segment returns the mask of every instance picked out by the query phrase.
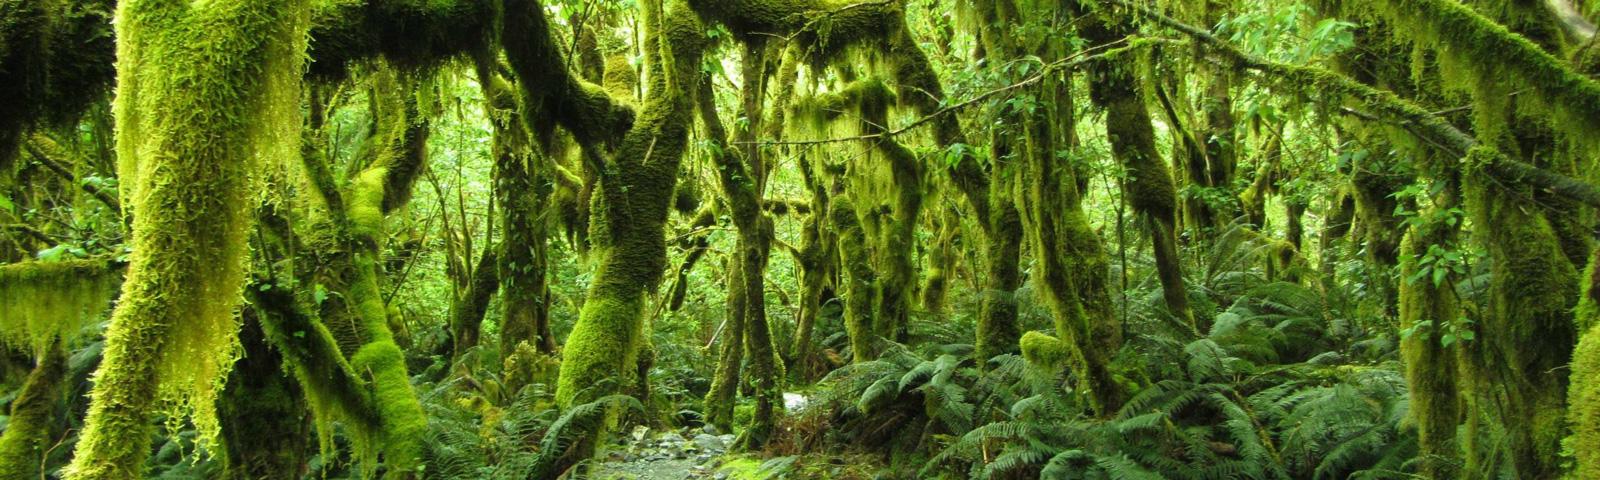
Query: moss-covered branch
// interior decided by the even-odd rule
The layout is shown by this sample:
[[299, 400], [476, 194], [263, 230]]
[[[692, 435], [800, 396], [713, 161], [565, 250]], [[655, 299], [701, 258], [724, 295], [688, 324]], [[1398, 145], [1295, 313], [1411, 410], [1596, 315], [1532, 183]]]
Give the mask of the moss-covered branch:
[[[1258, 72], [1270, 79], [1280, 88], [1321, 96], [1336, 94], [1347, 99], [1355, 105], [1344, 110], [1359, 117], [1403, 127], [1430, 144], [1462, 158], [1479, 145], [1476, 139], [1455, 127], [1443, 118], [1391, 92], [1366, 85], [1348, 77], [1319, 68], [1284, 64], [1263, 59], [1244, 52], [1204, 30], [1141, 7], [1131, 7], [1158, 22], [1192, 37], [1204, 44], [1209, 51], [1243, 68]], [[1581, 202], [1587, 205], [1600, 207], [1600, 189], [1581, 180], [1540, 168], [1526, 162], [1511, 158], [1497, 149], [1485, 148], [1480, 156], [1480, 167], [1499, 181], [1509, 184], [1527, 186]], [[1103, 0], [1107, 3], [1131, 6], [1123, 0]]]
[[540, 122], [552, 121], [571, 133], [576, 140], [587, 148], [596, 147], [617, 148], [617, 143], [633, 124], [635, 113], [629, 105], [611, 96], [603, 87], [588, 82], [573, 74], [559, 50], [543, 5], [535, 0], [505, 0], [501, 38], [508, 62], [518, 77], [522, 96], [530, 111], [525, 113], [525, 120], [536, 135], [545, 128]]
[[0, 265], [0, 345], [27, 349], [40, 358], [57, 342], [72, 343], [83, 329], [97, 320], [109, 306], [121, 279], [122, 265], [103, 258], [52, 262], [32, 261]]
[[500, 0], [325, 0], [318, 2], [313, 13], [314, 24], [310, 33], [310, 73], [325, 80], [347, 77], [349, 65], [381, 58], [390, 64], [405, 69], [416, 69], [440, 64], [447, 59], [487, 48], [492, 40]]
[[1505, 92], [1527, 87], [1526, 97], [1535, 100], [1542, 109], [1556, 114], [1552, 124], [1578, 139], [1591, 139], [1600, 134], [1600, 82], [1574, 71], [1562, 60], [1528, 38], [1476, 12], [1466, 4], [1455, 0], [1375, 0], [1379, 10], [1393, 23], [1403, 27], [1395, 30], [1421, 42], [1441, 46], [1441, 51], [1457, 59], [1454, 64], [1470, 69], [1478, 81], [1504, 82]]
[[63, 340], [54, 339], [44, 352], [38, 356], [34, 369], [30, 372], [15, 399], [11, 400], [11, 408], [4, 432], [0, 432], [0, 477], [19, 479], [41, 478], [40, 470], [44, 463], [44, 455], [51, 443], [53, 416], [57, 402], [61, 397], [66, 369], [67, 356], [62, 346]]

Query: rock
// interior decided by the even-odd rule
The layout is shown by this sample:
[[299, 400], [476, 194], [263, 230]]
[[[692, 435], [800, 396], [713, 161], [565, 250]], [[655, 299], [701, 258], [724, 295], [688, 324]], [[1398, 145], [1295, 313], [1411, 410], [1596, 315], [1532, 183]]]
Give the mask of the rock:
[[696, 462], [700, 464], [705, 464], [711, 461], [715, 456], [708, 454], [702, 454], [695, 457]]
[[807, 405], [808, 401], [807, 397], [799, 393], [785, 392], [783, 395], [783, 401], [786, 410], [793, 411], [797, 411], [802, 409]]
[[649, 427], [641, 425], [634, 427], [631, 433], [631, 436], [635, 442], [642, 441], [649, 432]]
[[709, 435], [718, 435], [720, 430], [714, 425], [708, 424], [701, 427], [702, 433]]
[[716, 437], [723, 443], [725, 449], [734, 444], [736, 436], [732, 434], [724, 434]]
[[723, 440], [721, 437], [705, 434], [694, 436], [693, 444], [703, 451], [714, 452], [720, 452], [725, 451], [728, 447], [728, 442]]
[[686, 442], [686, 439], [681, 435], [675, 432], [669, 432], [660, 436], [657, 440], [658, 444], [664, 446], [676, 446]]

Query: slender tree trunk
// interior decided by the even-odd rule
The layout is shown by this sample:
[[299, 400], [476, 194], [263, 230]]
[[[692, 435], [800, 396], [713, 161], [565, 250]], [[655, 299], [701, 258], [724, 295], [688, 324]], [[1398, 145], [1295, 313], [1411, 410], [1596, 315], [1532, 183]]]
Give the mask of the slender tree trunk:
[[1435, 222], [1412, 227], [1401, 246], [1399, 298], [1399, 327], [1410, 334], [1401, 338], [1400, 348], [1411, 396], [1410, 414], [1417, 426], [1421, 465], [1418, 474], [1433, 479], [1456, 478], [1459, 447], [1455, 438], [1460, 419], [1455, 353], [1444, 344], [1444, 338], [1449, 328], [1460, 328], [1459, 319], [1463, 317], [1455, 295], [1455, 279], [1451, 274], [1441, 278], [1423, 271], [1419, 261], [1431, 246], [1448, 246], [1454, 243], [1455, 227]]
[[[1123, 184], [1124, 198], [1134, 210], [1145, 218], [1147, 232], [1150, 236], [1164, 299], [1170, 313], [1183, 323], [1203, 332], [1209, 330], [1209, 324], [1198, 324], [1190, 308], [1176, 240], [1176, 192], [1170, 173], [1156, 149], [1153, 129], [1149, 112], [1144, 102], [1143, 81], [1127, 66], [1103, 65], [1090, 84], [1091, 100], [1106, 111], [1106, 132], [1111, 141], [1112, 154], [1125, 169], [1127, 177]], [[1116, 19], [1088, 19], [1080, 28], [1081, 35], [1095, 45], [1104, 45], [1122, 39], [1131, 28], [1126, 18]], [[1100, 22], [1114, 22], [1108, 25]]]
[[53, 443], [52, 435], [56, 405], [61, 397], [62, 386], [66, 369], [67, 356], [59, 340], [55, 340], [38, 360], [37, 364], [28, 375], [16, 397], [12, 400], [6, 429], [0, 435], [0, 478], [30, 479], [41, 478], [40, 470], [45, 464], [44, 454]]
[[451, 332], [453, 356], [458, 357], [467, 350], [478, 345], [480, 339], [481, 325], [491, 300], [499, 286], [500, 278], [495, 267], [499, 259], [497, 248], [487, 248], [480, 256], [464, 297], [455, 301], [452, 309]]

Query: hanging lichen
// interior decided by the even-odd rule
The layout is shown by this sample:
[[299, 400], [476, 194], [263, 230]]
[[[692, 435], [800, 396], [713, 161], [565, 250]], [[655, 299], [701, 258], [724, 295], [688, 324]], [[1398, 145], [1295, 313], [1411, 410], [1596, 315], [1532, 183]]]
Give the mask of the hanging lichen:
[[157, 409], [165, 411], [173, 427], [188, 418], [198, 431], [201, 445], [213, 445], [219, 429], [214, 404], [238, 349], [236, 309], [244, 281], [247, 231], [253, 220], [251, 203], [257, 192], [255, 173], [264, 162], [298, 158], [300, 82], [309, 24], [309, 1], [299, 0], [256, 2], [183, 2], [131, 0], [118, 3], [116, 26], [118, 42], [118, 85], [114, 111], [117, 123], [117, 168], [125, 206], [132, 217], [130, 262], [121, 297], [106, 334], [104, 359], [96, 372], [89, 410], [67, 477], [75, 479], [138, 478], [149, 445], [148, 422]]
[[52, 343], [61, 341], [69, 344], [108, 307], [121, 279], [120, 267], [105, 259], [54, 262], [26, 262], [0, 266], [0, 346], [28, 349], [37, 358], [42, 358]]

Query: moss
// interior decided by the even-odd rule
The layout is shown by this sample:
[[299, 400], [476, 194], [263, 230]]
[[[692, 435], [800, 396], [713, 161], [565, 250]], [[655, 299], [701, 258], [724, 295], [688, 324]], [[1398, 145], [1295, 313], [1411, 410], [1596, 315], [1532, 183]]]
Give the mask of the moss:
[[453, 57], [466, 55], [488, 47], [493, 36], [500, 2], [489, 0], [317, 0], [314, 8], [310, 47], [312, 58], [310, 73], [324, 81], [338, 80], [347, 76], [351, 65], [380, 58], [397, 67], [414, 70], [435, 66]]
[[[649, 2], [641, 4], [640, 24], [647, 26], [646, 45], [647, 63], [662, 66], [647, 70], [648, 97], [638, 118], [619, 144], [617, 153], [609, 158], [600, 174], [592, 214], [597, 234], [591, 237], [598, 263], [579, 317], [566, 343], [556, 394], [557, 404], [565, 409], [619, 391], [629, 384], [643, 336], [641, 312], [646, 294], [658, 285], [666, 265], [665, 224], [692, 117], [694, 87], [700, 79], [700, 56], [705, 42], [703, 26], [676, 0], [663, 12], [660, 5]], [[588, 458], [608, 425], [571, 451], [567, 462]]]
[[4, 432], [0, 434], [0, 478], [41, 478], [40, 468], [44, 455], [52, 445], [53, 415], [60, 397], [68, 360], [59, 340], [53, 340], [46, 350], [37, 355], [37, 364], [29, 374], [17, 396], [11, 402], [11, 408]]
[[1451, 0], [1385, 0], [1378, 3], [1386, 17], [1401, 27], [1394, 30], [1422, 43], [1439, 46], [1442, 54], [1452, 57], [1451, 64], [1469, 70], [1471, 79], [1491, 79], [1496, 82], [1516, 82], [1501, 86], [1506, 92], [1526, 88], [1531, 91], [1518, 97], [1532, 99], [1538, 110], [1553, 115], [1551, 124], [1563, 129], [1572, 139], [1593, 139], [1595, 132], [1600, 132], [1600, 83], [1574, 71], [1558, 56], [1565, 52], [1548, 52], [1533, 41], [1479, 14], [1464, 4]]
[[1449, 246], [1453, 239], [1453, 228], [1436, 222], [1415, 227], [1405, 237], [1400, 250], [1400, 278], [1416, 280], [1402, 281], [1399, 287], [1399, 325], [1402, 331], [1413, 332], [1401, 339], [1400, 348], [1411, 398], [1410, 416], [1417, 429], [1421, 463], [1419, 473], [1428, 478], [1454, 478], [1458, 463], [1458, 446], [1455, 439], [1461, 417], [1458, 406], [1455, 353], [1446, 348], [1443, 338], [1449, 328], [1461, 328], [1462, 311], [1457, 304], [1454, 279], [1447, 277], [1441, 282], [1435, 282], [1432, 275], [1418, 276], [1421, 271], [1419, 261], [1431, 245]]
[[1023, 334], [1019, 341], [1020, 350], [1025, 360], [1037, 367], [1049, 370], [1057, 370], [1065, 368], [1074, 363], [1082, 361], [1081, 356], [1075, 347], [1055, 337], [1038, 332], [1028, 332]]
[[130, 263], [121, 298], [107, 330], [103, 360], [95, 375], [89, 410], [67, 477], [75, 479], [136, 478], [149, 448], [148, 421], [157, 408], [167, 411], [174, 423], [189, 418], [200, 434], [200, 443], [210, 447], [217, 435], [216, 398], [237, 353], [235, 308], [244, 282], [247, 231], [252, 222], [251, 203], [259, 189], [254, 174], [265, 159], [292, 159], [298, 152], [300, 78], [310, 11], [308, 1], [176, 4], [161, 1], [119, 1], [117, 13], [118, 82], [116, 104], [118, 172], [128, 213], [132, 214]]
[[72, 343], [86, 326], [92, 325], [109, 306], [120, 279], [120, 267], [104, 259], [55, 262], [24, 262], [0, 266], [0, 345], [16, 348], [27, 348], [40, 359], [56, 341]]
[[1582, 295], [1576, 310], [1577, 324], [1581, 335], [1572, 355], [1567, 417], [1572, 433], [1569, 449], [1575, 453], [1576, 466], [1573, 472], [1576, 478], [1592, 478], [1600, 476], [1600, 249], [1591, 256], [1589, 264], [1582, 278]]

